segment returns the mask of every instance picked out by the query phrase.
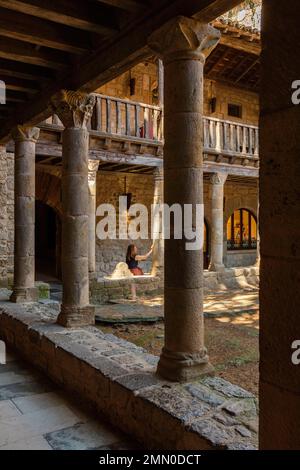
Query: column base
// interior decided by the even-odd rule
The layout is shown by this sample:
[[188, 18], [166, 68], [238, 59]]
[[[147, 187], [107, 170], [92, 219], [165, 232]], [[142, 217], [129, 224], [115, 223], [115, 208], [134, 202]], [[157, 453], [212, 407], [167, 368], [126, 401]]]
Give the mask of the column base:
[[208, 268], [209, 271], [214, 272], [222, 272], [226, 269], [225, 268], [224, 264], [210, 264]]
[[97, 280], [98, 276], [97, 272], [95, 271], [89, 271], [89, 279], [90, 281]]
[[68, 328], [75, 327], [80, 327], [87, 326], [95, 324], [95, 310], [93, 306], [89, 305], [84, 307], [72, 306], [67, 306], [62, 304], [60, 312], [57, 319], [57, 323], [63, 326]]
[[157, 368], [157, 373], [164, 378], [171, 381], [182, 382], [188, 382], [199, 378], [205, 375], [214, 375], [214, 367], [209, 362], [208, 355], [200, 353], [195, 354], [185, 353], [177, 353], [171, 352], [163, 348]]
[[13, 287], [13, 291], [10, 297], [10, 301], [16, 303], [20, 303], [37, 302], [38, 300], [38, 289], [34, 287], [30, 288], [17, 287]]

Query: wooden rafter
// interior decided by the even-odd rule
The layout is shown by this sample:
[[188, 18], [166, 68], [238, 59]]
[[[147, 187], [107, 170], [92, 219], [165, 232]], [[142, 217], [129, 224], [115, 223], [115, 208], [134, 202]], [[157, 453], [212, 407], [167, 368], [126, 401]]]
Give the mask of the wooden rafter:
[[101, 3], [106, 4], [126, 11], [133, 12], [139, 12], [143, 11], [147, 9], [147, 5], [144, 4], [135, 0], [95, 0]]
[[34, 44], [64, 51], [77, 54], [81, 54], [87, 51], [90, 46], [86, 36], [84, 32], [76, 30], [72, 28], [52, 23], [44, 19], [40, 19], [29, 15], [8, 10], [4, 8], [0, 8], [0, 36], [14, 39]]
[[[11, 99], [22, 100], [21, 104], [15, 106], [5, 124], [1, 124], [0, 133], [0, 141], [8, 141], [10, 130], [19, 122], [37, 124], [47, 118], [51, 112], [49, 104], [52, 95], [62, 88], [77, 89], [90, 92], [152, 55], [147, 43], [150, 34], [169, 20], [179, 15], [194, 17], [202, 21], [209, 22], [239, 3], [239, 0], [154, 0], [148, 1], [130, 0], [0, 0], [0, 79], [7, 77], [23, 80], [15, 84], [11, 82], [10, 87], [19, 87], [22, 92], [27, 91], [24, 97], [29, 103], [23, 107], [23, 98], [11, 96]], [[36, 94], [31, 93], [25, 80], [32, 80], [39, 83]], [[11, 92], [19, 91], [11, 88]], [[30, 93], [33, 97], [28, 100]]]
[[42, 66], [47, 68], [51, 68], [57, 70], [62, 70], [66, 68], [66, 64], [65, 57], [62, 53], [58, 51], [37, 49], [33, 45], [26, 43], [13, 39], [0, 37], [0, 58], [21, 62], [26, 64], [30, 64]]
[[[95, 17], [100, 17], [101, 12], [94, 9], [92, 12], [91, 3], [88, 9], [86, 2], [82, 2], [81, 0], [50, 0], [52, 1], [44, 0], [0, 0], [0, 6], [11, 10], [51, 21], [57, 23], [95, 33], [102, 35], [112, 34], [112, 33], [116, 32], [116, 27], [112, 27], [107, 20], [107, 24], [103, 24], [99, 21], [95, 21]], [[107, 10], [103, 9], [102, 14], [103, 19]], [[109, 20], [109, 15], [107, 17]]]

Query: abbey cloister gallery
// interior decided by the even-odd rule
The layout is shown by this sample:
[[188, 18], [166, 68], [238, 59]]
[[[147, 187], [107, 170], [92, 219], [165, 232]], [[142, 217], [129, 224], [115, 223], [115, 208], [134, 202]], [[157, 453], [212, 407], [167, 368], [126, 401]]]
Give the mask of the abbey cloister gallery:
[[[66, 0], [62, 1], [0, 0], [0, 364], [0, 449], [118, 449], [129, 448], [181, 450], [300, 450], [300, 321], [299, 317], [300, 211], [300, 116], [299, 1], [257, 1], [259, 25], [243, 21], [237, 11], [252, 7], [237, 0]], [[26, 440], [22, 429], [28, 429]]]

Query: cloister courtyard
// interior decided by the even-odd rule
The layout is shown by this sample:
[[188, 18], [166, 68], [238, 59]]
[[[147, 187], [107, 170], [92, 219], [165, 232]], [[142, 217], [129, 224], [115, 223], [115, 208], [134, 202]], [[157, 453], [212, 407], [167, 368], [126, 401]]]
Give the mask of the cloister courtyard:
[[[205, 342], [209, 351], [210, 359], [214, 365], [217, 375], [250, 391], [258, 397], [259, 372], [258, 367], [259, 355], [258, 348], [259, 330], [258, 289], [241, 290], [243, 289], [216, 293], [205, 296], [204, 303], [205, 325]], [[152, 354], [159, 356], [164, 340], [164, 327], [162, 311], [163, 297], [159, 296], [148, 295], [140, 298], [133, 306], [131, 302], [122, 301], [97, 309], [98, 326], [102, 331], [113, 334], [144, 348]]]
[[158, 0], [51, 0], [0, 0], [0, 448], [113, 449], [140, 447], [152, 450], [300, 450], [300, 324], [299, 320], [300, 222], [300, 116], [299, 1], [295, 0]]

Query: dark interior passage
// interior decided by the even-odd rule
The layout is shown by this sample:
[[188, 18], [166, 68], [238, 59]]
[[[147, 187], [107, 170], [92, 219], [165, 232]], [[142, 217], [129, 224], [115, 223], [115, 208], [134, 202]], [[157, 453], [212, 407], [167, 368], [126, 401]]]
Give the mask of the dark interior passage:
[[60, 246], [61, 230], [61, 226], [59, 217], [55, 211], [51, 207], [40, 201], [36, 201], [36, 208], [35, 241], [36, 269], [36, 279], [45, 281], [53, 279], [61, 279], [61, 269], [60, 254], [61, 250]]

